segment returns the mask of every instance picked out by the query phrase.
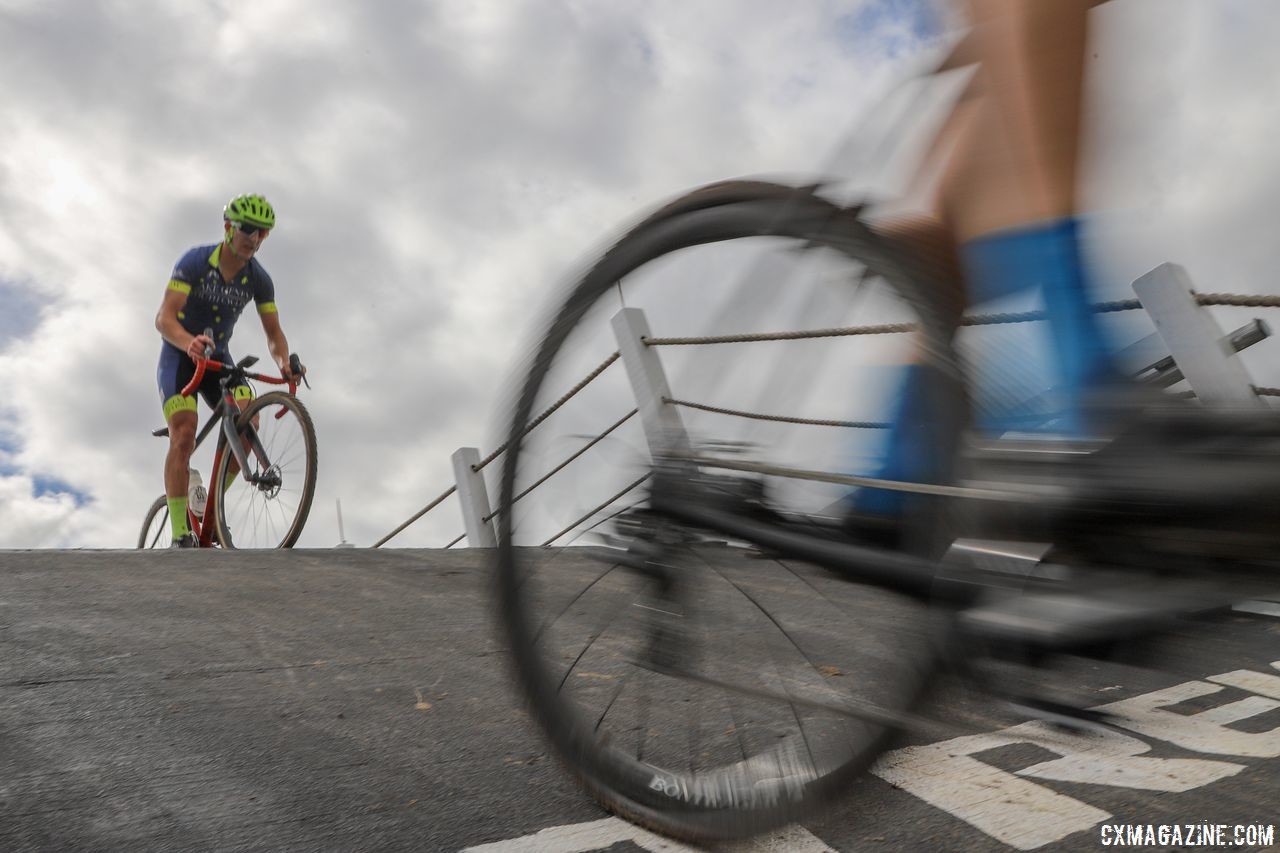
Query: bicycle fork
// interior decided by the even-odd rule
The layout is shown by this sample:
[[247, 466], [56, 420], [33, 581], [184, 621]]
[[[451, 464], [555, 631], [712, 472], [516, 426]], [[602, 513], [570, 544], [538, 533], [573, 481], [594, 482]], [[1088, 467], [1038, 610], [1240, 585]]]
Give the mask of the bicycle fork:
[[259, 438], [258, 433], [251, 423], [245, 427], [253, 453], [260, 464], [260, 471], [253, 470], [249, 463], [248, 457], [242, 444], [241, 438], [236, 429], [234, 417], [224, 418], [222, 425], [224, 450], [229, 448], [238, 465], [241, 476], [254, 486], [261, 486], [270, 476], [270, 469], [266, 452]]

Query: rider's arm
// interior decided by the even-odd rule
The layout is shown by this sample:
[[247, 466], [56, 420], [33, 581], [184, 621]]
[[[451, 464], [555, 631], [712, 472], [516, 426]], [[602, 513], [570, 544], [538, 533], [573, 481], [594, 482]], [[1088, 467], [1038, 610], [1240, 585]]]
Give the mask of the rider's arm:
[[259, 315], [268, 344], [269, 353], [286, 379], [291, 378], [291, 373], [289, 367], [289, 346], [281, 325], [278, 313], [273, 306], [271, 311], [260, 311]]
[[[274, 285], [270, 277], [260, 265], [256, 265], [254, 300], [268, 343], [268, 350], [284, 378], [289, 379], [294, 378], [289, 367], [289, 347], [279, 319], [278, 309], [275, 302]], [[307, 372], [304, 367], [301, 373]]]
[[178, 316], [186, 304], [188, 297], [187, 293], [171, 288], [166, 290], [161, 306], [155, 318], [155, 326], [165, 340], [193, 358], [203, 354], [204, 347], [213, 345], [213, 341], [204, 335], [193, 335], [182, 326]]

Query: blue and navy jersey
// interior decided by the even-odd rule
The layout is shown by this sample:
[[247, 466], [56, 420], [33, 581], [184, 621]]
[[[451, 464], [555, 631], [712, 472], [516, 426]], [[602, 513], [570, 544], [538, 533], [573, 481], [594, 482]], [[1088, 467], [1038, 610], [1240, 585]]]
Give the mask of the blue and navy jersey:
[[206, 328], [212, 328], [218, 354], [225, 355], [236, 322], [244, 308], [251, 300], [256, 304], [259, 314], [275, 313], [274, 286], [271, 278], [256, 258], [251, 258], [232, 282], [224, 281], [218, 266], [223, 243], [195, 247], [187, 251], [175, 265], [167, 288], [186, 294], [188, 298], [178, 317], [183, 328], [194, 335], [202, 333]]

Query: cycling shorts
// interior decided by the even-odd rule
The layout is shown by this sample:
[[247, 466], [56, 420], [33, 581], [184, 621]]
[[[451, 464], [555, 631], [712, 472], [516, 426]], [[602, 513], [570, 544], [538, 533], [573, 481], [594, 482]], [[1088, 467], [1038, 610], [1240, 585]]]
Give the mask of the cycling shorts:
[[[195, 362], [186, 354], [166, 342], [162, 346], [157, 369], [157, 382], [166, 424], [175, 411], [197, 411], [196, 396], [183, 397], [180, 392], [195, 375]], [[216, 408], [221, 398], [221, 389], [219, 385], [221, 371], [207, 370], [196, 390], [211, 408]], [[235, 400], [250, 399], [253, 395], [252, 389], [246, 383], [232, 389]], [[225, 363], [235, 363], [229, 352], [214, 353], [213, 359]]]

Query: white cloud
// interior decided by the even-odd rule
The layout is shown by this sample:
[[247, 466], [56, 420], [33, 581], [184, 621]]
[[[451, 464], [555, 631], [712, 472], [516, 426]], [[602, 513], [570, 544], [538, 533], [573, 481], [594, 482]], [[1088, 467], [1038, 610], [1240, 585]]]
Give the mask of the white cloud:
[[5, 537], [10, 547], [37, 546], [71, 546], [78, 543], [74, 529], [76, 509], [74, 498], [62, 495], [34, 497], [35, 485], [31, 478], [20, 476], [0, 476], [0, 518], [4, 519]]
[[[854, 49], [835, 23], [864, 6], [862, 0], [694, 3], [671, 0], [507, 0], [350, 4], [331, 0], [129, 4], [8, 1], [0, 21], [0, 67], [7, 107], [0, 124], [0, 280], [46, 307], [37, 329], [0, 352], [1, 411], [16, 437], [0, 506], [0, 546], [129, 546], [159, 485], [164, 444], [146, 434], [162, 422], [153, 377], [160, 341], [151, 324], [173, 261], [189, 246], [218, 238], [221, 203], [240, 190], [265, 192], [281, 217], [260, 258], [275, 279], [285, 330], [311, 368], [314, 390], [301, 392], [319, 427], [322, 480], [303, 545], [335, 544], [334, 499], [341, 497], [348, 540], [368, 545], [450, 484], [449, 454], [462, 444], [492, 448], [505, 383], [548, 298], [588, 253], [656, 203], [688, 187], [729, 176], [814, 170], [899, 68], [874, 50]], [[1181, 133], [1213, 138], [1210, 122], [1231, 127], [1229, 157], [1266, 159], [1265, 138], [1275, 125], [1236, 83], [1244, 60], [1217, 45], [1194, 92], [1164, 87], [1168, 108], [1129, 90], [1129, 102]], [[1188, 213], [1211, 205], [1236, 227], [1244, 265], [1231, 290], [1259, 289], [1265, 255], [1246, 218], [1267, 203], [1275, 175], [1260, 162], [1251, 180], [1221, 180], [1225, 159], [1211, 175], [1170, 189], [1155, 164], [1134, 154], [1126, 186], [1178, 201]], [[396, 545], [441, 544], [463, 529], [456, 508], [448, 504], [394, 540]], [[1168, 250], [1159, 220], [1114, 253], [1125, 271]], [[52, 477], [93, 497], [81, 507], [68, 498], [34, 497], [33, 476]], [[251, 311], [240, 322], [233, 351], [267, 355]], [[1133, 68], [1154, 69], [1164, 46], [1132, 43]], [[1228, 277], [1233, 263], [1205, 252], [1194, 263]], [[1234, 13], [1261, 18], [1274, 34], [1275, 14], [1233, 1]], [[1262, 45], [1257, 19], [1244, 28]]]

